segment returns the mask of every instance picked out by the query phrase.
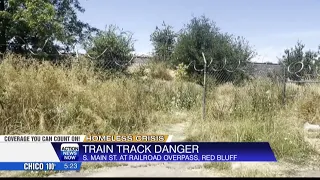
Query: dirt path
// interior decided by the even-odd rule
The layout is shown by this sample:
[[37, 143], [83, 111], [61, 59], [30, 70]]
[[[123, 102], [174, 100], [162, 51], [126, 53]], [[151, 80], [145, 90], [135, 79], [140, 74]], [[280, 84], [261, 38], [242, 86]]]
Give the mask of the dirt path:
[[[67, 173], [52, 175], [55, 177], [213, 177], [212, 170], [208, 170], [203, 167], [203, 163], [194, 163], [186, 162], [188, 163], [178, 162], [180, 163], [174, 162], [159, 163], [155, 162], [153, 163], [141, 162], [136, 163], [130, 163], [126, 166], [104, 168], [89, 172], [71, 173]], [[173, 135], [172, 141], [179, 142], [183, 141], [186, 137], [185, 130], [188, 126], [188, 122], [183, 122], [181, 123], [169, 124], [164, 127], [165, 130], [160, 131], [159, 133], [164, 134], [168, 134]]]
[[[86, 177], [124, 177], [122, 176], [131, 177], [208, 177], [210, 176], [209, 172], [205, 171], [202, 167], [203, 163], [179, 163], [173, 162], [169, 163], [152, 163], [143, 162], [139, 163], [131, 163], [127, 166], [118, 167], [114, 168], [109, 168], [93, 173], [86, 175]], [[172, 141], [179, 142], [183, 141], [186, 137], [184, 133], [185, 130], [188, 125], [186, 121], [182, 123], [178, 123], [171, 125], [167, 125], [166, 130], [161, 132], [162, 133], [173, 135]]]
[[[191, 162], [183, 163], [172, 162], [162, 163], [154, 163], [140, 162], [138, 163], [129, 163], [125, 166], [102, 168], [94, 170], [56, 174], [50, 177], [218, 177], [225, 176], [242, 177], [246, 176], [253, 177], [268, 177], [272, 176], [283, 177], [320, 177], [320, 169], [318, 165], [314, 164], [315, 165], [309, 164], [308, 166], [304, 167], [283, 162], [267, 163], [232, 163], [230, 169], [224, 170], [219, 170], [212, 168], [208, 169], [204, 168], [204, 163], [189, 163]], [[162, 134], [168, 134], [173, 135], [172, 141], [178, 142], [182, 141], [186, 138], [185, 131], [188, 126], [188, 122], [179, 122], [181, 123], [169, 124], [162, 128], [163, 130], [156, 132]], [[317, 135], [313, 136], [308, 132], [305, 139], [311, 143], [309, 144], [316, 146], [315, 148], [320, 151], [320, 139]]]
[[[305, 141], [309, 142], [310, 145], [313, 146], [316, 151], [320, 154], [320, 126], [318, 125], [309, 125], [311, 124], [307, 125], [307, 126], [311, 127], [310, 129], [306, 129], [306, 125], [304, 126], [306, 132], [305, 139]], [[318, 157], [317, 157], [313, 160], [316, 162], [312, 162], [315, 164], [313, 168], [309, 168], [305, 170], [298, 170], [296, 171], [296, 175], [299, 177], [320, 177], [320, 158]]]

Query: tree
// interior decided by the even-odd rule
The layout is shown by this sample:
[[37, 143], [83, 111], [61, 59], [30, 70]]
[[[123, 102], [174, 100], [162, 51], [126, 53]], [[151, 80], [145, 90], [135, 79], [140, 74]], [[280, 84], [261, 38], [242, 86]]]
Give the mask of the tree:
[[5, 11], [6, 3], [5, 5], [6, 1], [4, 0], [0, 0], [0, 18], [1, 22], [0, 27], [0, 53], [1, 53], [5, 52], [6, 48], [6, 33], [5, 28], [7, 23], [7, 19], [6, 21], [8, 15]]
[[[239, 70], [249, 62], [254, 55], [254, 51], [250, 47], [248, 42], [243, 37], [235, 37], [226, 33], [221, 33], [215, 22], [212, 21], [204, 16], [192, 18], [189, 24], [183, 29], [178, 37], [177, 43], [175, 49], [173, 61], [176, 65], [180, 63], [189, 64], [195, 62], [199, 69], [203, 69], [204, 64], [202, 55], [202, 51], [205, 55], [208, 62], [212, 58], [212, 63], [210, 67], [208, 67], [209, 74], [215, 77], [219, 82], [236, 81], [245, 79], [249, 74], [249, 72]], [[193, 66], [189, 66], [188, 73], [195, 73]], [[219, 73], [215, 71], [219, 69]]]
[[82, 42], [91, 32], [99, 30], [90, 26], [86, 23], [81, 22], [77, 17], [77, 11], [84, 12], [84, 10], [80, 5], [79, 0], [1, 0], [0, 6], [3, 10], [0, 14], [0, 19], [2, 19], [1, 28], [0, 44], [6, 44], [9, 46], [5, 47], [1, 46], [1, 53], [8, 49], [15, 53], [26, 54], [31, 51], [36, 53], [39, 48], [42, 52], [46, 52], [48, 54], [57, 54], [59, 51], [70, 52], [74, 44]]
[[169, 25], [166, 25], [164, 21], [162, 25], [163, 29], [158, 28], [158, 26], [157, 26], [155, 31], [151, 34], [150, 39], [152, 42], [153, 47], [154, 45], [155, 54], [159, 59], [163, 61], [168, 60], [170, 59], [172, 54], [174, 50], [174, 47], [176, 40], [177, 35], [176, 34], [172, 29], [173, 27]]
[[84, 45], [87, 52], [95, 61], [96, 59], [97, 66], [104, 69], [123, 70], [127, 67], [128, 63], [132, 58], [132, 51], [134, 51], [134, 41], [132, 38], [132, 33], [124, 31], [118, 27], [114, 25], [110, 25], [105, 29], [107, 30], [99, 32], [96, 36], [94, 36], [92, 40], [88, 40]]
[[289, 49], [285, 49], [284, 53], [285, 53], [280, 61], [285, 67], [287, 69], [286, 78], [290, 78], [292, 80], [299, 81], [303, 79], [317, 78], [317, 68], [320, 64], [320, 59], [318, 58], [319, 52], [320, 51], [311, 51], [313, 50], [304, 51], [305, 45], [300, 41], [298, 41], [296, 45], [293, 47]]
[[[191, 19], [190, 23], [186, 25], [185, 29], [182, 29], [178, 37], [176, 46], [174, 54], [175, 54], [175, 58], [172, 63], [176, 64], [183, 63], [188, 64], [192, 61], [196, 61], [197, 65], [203, 62], [201, 53], [204, 51], [205, 55], [206, 54], [213, 49], [214, 41], [216, 40], [215, 36], [218, 34], [219, 28], [215, 27], [215, 23], [212, 22], [207, 18], [203, 16], [199, 18], [195, 17], [196, 18]], [[188, 69], [191, 70], [193, 69]]]

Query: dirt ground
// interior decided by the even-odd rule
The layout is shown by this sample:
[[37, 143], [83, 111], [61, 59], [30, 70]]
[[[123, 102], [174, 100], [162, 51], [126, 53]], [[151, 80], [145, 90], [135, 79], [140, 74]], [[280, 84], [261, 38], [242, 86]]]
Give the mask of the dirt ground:
[[[189, 163], [191, 162], [183, 163], [179, 162], [163, 163], [129, 163], [125, 166], [111, 167], [98, 169], [79, 172], [71, 172], [52, 175], [52, 177], [232, 177], [242, 177], [246, 176], [253, 177], [320, 177], [320, 173], [319, 162], [316, 160], [305, 165], [296, 165], [285, 162], [261, 163], [252, 162], [244, 163], [231, 163], [231, 169], [227, 170], [220, 170], [213, 168], [205, 168], [205, 163]], [[172, 141], [181, 142], [186, 138], [185, 130], [188, 128], [188, 122], [178, 122], [180, 123], [171, 124], [164, 126], [162, 131], [157, 132], [163, 134], [168, 134], [173, 135]], [[312, 145], [320, 151], [320, 141], [319, 136], [314, 135], [315, 132], [309, 132], [307, 128], [306, 133], [306, 140]]]
[[[134, 162], [124, 164], [116, 163], [107, 167], [102, 165], [103, 166], [92, 167], [85, 170], [83, 169], [79, 172], [73, 172], [53, 173], [48, 177], [320, 177], [320, 162], [319, 156], [314, 158], [314, 160], [303, 165], [292, 164], [284, 161], [268, 163], [251, 162], [241, 163], [237, 162], [227, 163], [229, 168], [223, 169], [207, 166], [205, 165], [209, 163], [197, 162], [168, 162], [164, 163], [156, 162], [153, 163], [141, 162], [134, 163]], [[179, 142], [184, 141], [187, 137], [186, 132], [189, 126], [189, 121], [184, 121], [192, 116], [183, 112], [175, 115], [180, 117], [178, 119], [185, 120], [181, 122], [175, 122], [171, 124], [166, 124], [156, 130], [151, 130], [152, 134], [168, 134], [173, 135], [172, 141]], [[303, 127], [306, 133], [305, 138], [320, 154], [320, 126], [307, 124]], [[0, 172], [0, 176], [4, 177], [43, 176], [41, 173], [19, 172]], [[50, 174], [44, 175], [47, 176]]]

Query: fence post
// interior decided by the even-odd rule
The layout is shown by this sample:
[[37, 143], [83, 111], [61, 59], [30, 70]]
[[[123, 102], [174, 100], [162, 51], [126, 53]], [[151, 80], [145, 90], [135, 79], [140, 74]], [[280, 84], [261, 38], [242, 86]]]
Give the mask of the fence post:
[[207, 62], [204, 54], [202, 51], [202, 55], [204, 60], [204, 76], [203, 87], [204, 85], [203, 92], [203, 120], [207, 119], [206, 118], [206, 82], [207, 66]]
[[[286, 71], [287, 71], [285, 63], [283, 61], [283, 105], [287, 104], [286, 103], [286, 85], [287, 81], [286, 76]], [[289, 59], [289, 55], [288, 53], [287, 62]]]
[[286, 81], [287, 83], [286, 78], [286, 67], [284, 64], [283, 73], [284, 78], [283, 83], [283, 105], [285, 105], [286, 101]]

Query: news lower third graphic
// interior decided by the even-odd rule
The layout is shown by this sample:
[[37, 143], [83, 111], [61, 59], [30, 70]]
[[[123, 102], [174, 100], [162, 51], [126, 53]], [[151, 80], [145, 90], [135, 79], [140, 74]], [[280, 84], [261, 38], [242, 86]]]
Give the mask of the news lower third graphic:
[[153, 162], [157, 161], [168, 162], [193, 162], [197, 161], [216, 162], [232, 162], [239, 161], [237, 162], [252, 161], [269, 162], [276, 161], [275, 156], [268, 142], [247, 143], [203, 142], [185, 142], [163, 143], [75, 143], [57, 143], [53, 142], [52, 144], [61, 162], [69, 161], [90, 162]]
[[98, 135], [94, 136], [78, 135], [18, 135], [11, 136], [7, 135], [0, 135], [0, 170], [17, 171], [79, 171], [83, 162], [178, 162], [247, 162], [251, 161], [260, 162], [273, 162], [277, 161], [273, 152], [268, 142], [175, 142], [171, 142], [172, 135]]
[[0, 170], [3, 171], [73, 171], [79, 171], [81, 167], [82, 163], [80, 162], [0, 162]]

